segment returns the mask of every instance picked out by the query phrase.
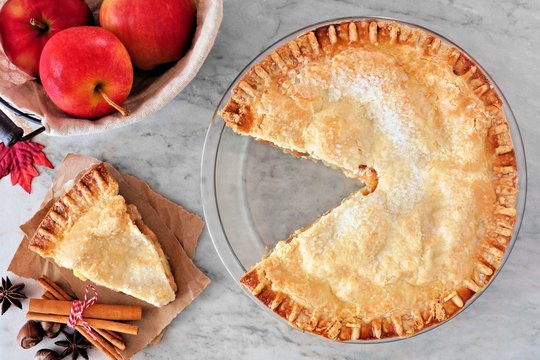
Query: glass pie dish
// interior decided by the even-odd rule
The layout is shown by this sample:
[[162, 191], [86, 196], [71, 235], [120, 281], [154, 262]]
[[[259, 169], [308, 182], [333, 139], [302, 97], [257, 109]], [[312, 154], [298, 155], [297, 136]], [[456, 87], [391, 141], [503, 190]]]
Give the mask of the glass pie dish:
[[[357, 181], [346, 178], [341, 172], [304, 159], [300, 160], [284, 153], [280, 150], [236, 134], [227, 127], [219, 115], [219, 111], [227, 103], [232, 89], [250, 68], [279, 46], [309, 31], [325, 25], [354, 20], [391, 20], [407, 26], [420, 29], [439, 38], [474, 59], [450, 40], [423, 27], [396, 19], [355, 17], [335, 19], [305, 27], [281, 39], [265, 50], [246, 66], [225, 93], [213, 115], [204, 146], [202, 162], [201, 187], [204, 212], [210, 234], [220, 257], [232, 277], [238, 281], [243, 274], [269, 252], [278, 241], [286, 239], [297, 229], [310, 224], [322, 214], [338, 205], [344, 197], [359, 189], [360, 185]], [[516, 240], [524, 213], [527, 181], [525, 155], [519, 129], [509, 105], [493, 79], [487, 75], [501, 97], [511, 132], [519, 175], [519, 192], [516, 205], [517, 219], [511, 240], [497, 273], [501, 270]], [[400, 338], [353, 341], [359, 343], [392, 341]], [[464, 309], [483, 293], [480, 291], [465, 303]], [[422, 333], [439, 325], [433, 325], [417, 333]], [[272, 316], [279, 317], [265, 307]], [[251, 293], [246, 290], [247, 294], [255, 300]]]

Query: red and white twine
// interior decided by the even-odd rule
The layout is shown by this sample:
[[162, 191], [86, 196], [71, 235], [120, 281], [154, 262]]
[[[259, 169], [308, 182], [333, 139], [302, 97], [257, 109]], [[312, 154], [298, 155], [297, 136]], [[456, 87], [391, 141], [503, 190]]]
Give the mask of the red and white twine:
[[[96, 339], [91, 328], [88, 323], [84, 320], [83, 315], [84, 310], [88, 308], [97, 302], [98, 298], [98, 294], [95, 288], [91, 285], [87, 285], [85, 290], [84, 299], [82, 300], [75, 300], [72, 302], [69, 319], [67, 325], [72, 328], [74, 328], [78, 325], [81, 325], [87, 333], [91, 335], [94, 340]], [[92, 298], [88, 299], [88, 293], [90, 288], [93, 291], [94, 295]]]

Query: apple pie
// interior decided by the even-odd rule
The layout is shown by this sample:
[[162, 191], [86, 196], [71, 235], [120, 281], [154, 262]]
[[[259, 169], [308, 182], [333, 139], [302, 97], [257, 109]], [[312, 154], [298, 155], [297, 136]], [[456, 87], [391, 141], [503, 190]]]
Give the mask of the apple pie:
[[367, 340], [410, 336], [454, 316], [473, 295], [485, 287], [498, 269], [512, 235], [516, 217], [517, 167], [509, 127], [502, 108], [502, 101], [482, 70], [460, 50], [421, 30], [390, 21], [362, 20], [324, 26], [308, 32], [281, 46], [250, 68], [233, 89], [230, 99], [220, 113], [227, 125], [236, 132], [273, 145], [296, 156], [319, 160], [366, 185], [308, 226], [293, 233], [288, 240], [278, 243], [271, 253], [246, 273], [240, 280], [256, 298], [296, 328], [336, 340]]
[[103, 162], [85, 172], [60, 199], [53, 204], [30, 241], [30, 249], [43, 257], [53, 259], [59, 266], [73, 270], [74, 275], [84, 281], [88, 279], [96, 284], [127, 294], [159, 307], [165, 305], [175, 299], [177, 287], [168, 262], [156, 236], [142, 220], [137, 208], [131, 204], [126, 204], [125, 199], [118, 193], [119, 185], [109, 172]]

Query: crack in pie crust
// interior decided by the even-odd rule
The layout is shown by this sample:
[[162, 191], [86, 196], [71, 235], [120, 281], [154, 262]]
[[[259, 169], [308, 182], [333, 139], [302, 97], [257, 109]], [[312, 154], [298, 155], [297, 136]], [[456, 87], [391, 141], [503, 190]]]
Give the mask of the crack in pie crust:
[[97, 284], [132, 296], [159, 307], [165, 305], [174, 300], [177, 287], [168, 262], [155, 234], [142, 220], [137, 208], [131, 204], [126, 204], [125, 199], [118, 193], [119, 185], [109, 172], [103, 162], [94, 166], [81, 176], [69, 190], [57, 201], [53, 204], [30, 241], [29, 248], [43, 257], [52, 259], [57, 265], [73, 270], [74, 275], [83, 281], [87, 279]]
[[392, 22], [368, 20], [323, 26], [283, 45], [252, 67], [237, 84], [221, 114], [227, 125], [236, 132], [273, 145], [296, 156], [309, 158], [342, 170], [345, 175], [362, 181], [367, 185], [305, 228], [297, 231], [286, 241], [278, 243], [272, 253], [247, 272], [240, 281], [259, 300], [298, 329], [337, 340], [364, 340], [411, 336], [458, 313], [466, 301], [486, 286], [498, 268], [510, 240], [516, 219], [517, 169], [509, 128], [497, 93], [477, 65], [457, 49], [422, 31]]

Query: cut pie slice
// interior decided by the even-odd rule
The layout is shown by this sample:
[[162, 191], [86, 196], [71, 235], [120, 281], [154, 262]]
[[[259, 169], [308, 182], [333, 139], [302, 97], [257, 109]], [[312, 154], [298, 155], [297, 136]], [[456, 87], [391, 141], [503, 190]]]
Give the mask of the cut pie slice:
[[409, 336], [455, 315], [469, 298], [486, 286], [498, 268], [511, 237], [516, 216], [517, 170], [511, 137], [500, 99], [481, 70], [461, 52], [428, 33], [392, 22], [366, 20], [325, 26], [309, 32], [271, 52], [261, 63], [253, 66], [239, 82], [221, 113], [227, 125], [235, 131], [274, 145], [297, 156], [318, 160], [366, 183], [366, 189], [351, 195], [338, 206], [307, 227], [294, 233], [287, 241], [278, 243], [273, 252], [245, 274], [240, 281], [261, 301], [297, 328], [337, 340], [377, 339], [398, 336]]
[[60, 266], [73, 270], [74, 275], [83, 280], [87, 279], [97, 284], [132, 296], [159, 307], [165, 305], [175, 299], [176, 285], [168, 262], [154, 233], [144, 223], [135, 205], [126, 204], [125, 200], [118, 192], [119, 188], [118, 184], [108, 171], [104, 163], [100, 163], [84, 173], [62, 197], [54, 203], [30, 241], [30, 249], [47, 258], [51, 258]]

